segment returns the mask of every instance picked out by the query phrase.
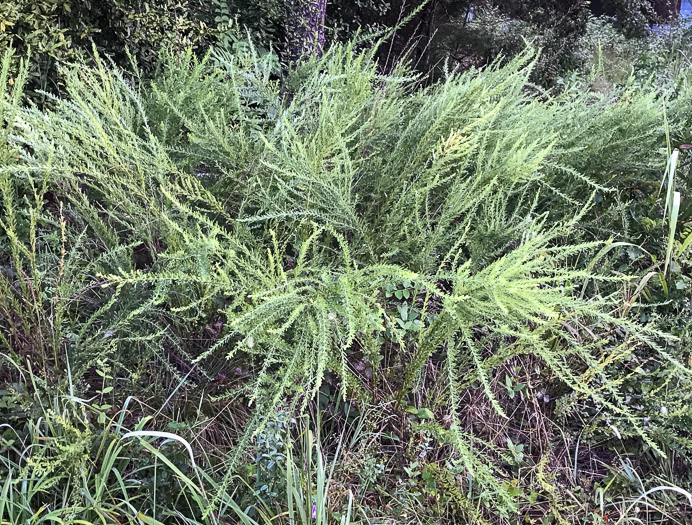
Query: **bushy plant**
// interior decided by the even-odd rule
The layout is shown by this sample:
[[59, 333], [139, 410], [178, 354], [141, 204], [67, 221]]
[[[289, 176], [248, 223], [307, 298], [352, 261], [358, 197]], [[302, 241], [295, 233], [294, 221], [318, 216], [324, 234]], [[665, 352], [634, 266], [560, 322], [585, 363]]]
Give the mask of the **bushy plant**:
[[[40, 357], [35, 372], [47, 386], [66, 384], [62, 370], [70, 365], [78, 398], [93, 396], [95, 367], [115, 382], [161, 396], [161, 383], [146, 380], [155, 368], [188, 393], [212, 387], [215, 395], [199, 394], [200, 407], [226, 400], [252, 405], [235, 448], [207, 478], [211, 492], [195, 491], [203, 498], [205, 519], [227, 503], [236, 468], [267, 417], [281, 403], [303, 412], [326, 381], [337, 387], [340, 397], [362, 401], [385, 401], [401, 412], [418, 397], [429, 368], [440, 369], [445, 386], [434, 410], [415, 410], [423, 433], [452, 449], [456, 475], [468, 481], [469, 491], [454, 491], [456, 480], [430, 466], [420, 472], [448, 486], [455, 509], [477, 516], [476, 504], [501, 517], [516, 512], [519, 496], [493, 442], [463, 425], [466, 398], [477, 392], [502, 419], [516, 396], [499, 395], [495, 384], [518, 359], [533, 359], [551, 375], [565, 410], [576, 407], [599, 414], [614, 435], [627, 434], [656, 453], [662, 448], [631, 404], [618, 365], [646, 353], [685, 377], [688, 367], [669, 351], [674, 338], [630, 315], [629, 276], [605, 271], [620, 245], [608, 241], [614, 222], [599, 222], [600, 203], [614, 216], [615, 189], [635, 178], [658, 172], [666, 157], [653, 154], [665, 138], [660, 100], [654, 91], [627, 86], [614, 93], [594, 93], [573, 86], [556, 95], [536, 89], [529, 81], [537, 57], [530, 50], [505, 63], [463, 73], [446, 71], [444, 79], [426, 87], [403, 65], [386, 77], [377, 70], [376, 50], [357, 51], [353, 42], [300, 64], [282, 83], [276, 78], [276, 59], [248, 45], [201, 61], [190, 55], [171, 57], [151, 84], [99, 62], [93, 68], [75, 67], [64, 70], [65, 95], [45, 111], [3, 99], [5, 164], [0, 167], [3, 201], [0, 231], [8, 240], [2, 252], [0, 336], [15, 363], [28, 354]], [[548, 455], [536, 460], [536, 483], [554, 508], [559, 499], [546, 475]]]

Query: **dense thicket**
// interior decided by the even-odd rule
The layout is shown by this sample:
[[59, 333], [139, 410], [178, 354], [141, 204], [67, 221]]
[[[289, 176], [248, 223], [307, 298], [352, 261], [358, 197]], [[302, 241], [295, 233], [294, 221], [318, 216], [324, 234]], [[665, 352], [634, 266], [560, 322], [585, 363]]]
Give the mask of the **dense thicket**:
[[689, 157], [692, 146], [690, 35], [684, 24], [672, 23], [647, 34], [669, 12], [663, 2], [517, 0], [420, 2], [268, 0], [250, 4], [228, 0], [65, 2], [27, 1], [0, 4], [0, 367], [0, 524], [56, 523], [302, 523], [536, 523], [547, 524], [686, 523], [692, 513], [692, 385]]
[[[358, 51], [352, 42], [299, 64], [280, 81], [279, 60], [248, 45], [211, 57], [169, 55], [150, 82], [97, 59], [96, 65], [65, 67], [63, 93], [42, 110], [20, 98], [27, 70], [10, 81], [11, 53], [3, 59], [0, 150], [0, 315], [2, 444], [0, 518], [15, 524], [29, 519], [209, 523], [266, 519], [285, 511], [299, 522], [353, 521], [412, 513], [432, 520], [576, 522], [585, 511], [593, 482], [623, 483], [628, 472], [659, 473], [662, 456], [689, 465], [688, 276], [685, 183], [690, 94], [684, 68], [664, 97], [656, 86], [635, 82], [595, 90], [601, 69], [548, 93], [528, 81], [539, 59], [532, 50], [481, 70], [450, 72], [427, 86], [403, 63], [382, 75], [374, 50]], [[310, 429], [295, 439], [295, 419], [318, 410], [328, 421], [311, 423], [335, 463], [345, 449], [355, 457], [328, 471]], [[621, 489], [622, 506], [609, 509], [626, 517], [636, 496], [659, 484], [653, 479]], [[659, 513], [682, 516], [690, 509], [674, 498], [650, 500]], [[689, 474], [671, 470], [668, 483], [689, 483]], [[400, 495], [381, 504], [367, 502], [390, 492]], [[595, 474], [583, 461], [585, 449], [598, 466]], [[621, 465], [613, 454], [638, 453]], [[290, 443], [304, 438], [301, 457]], [[159, 447], [159, 437], [183, 444]]]

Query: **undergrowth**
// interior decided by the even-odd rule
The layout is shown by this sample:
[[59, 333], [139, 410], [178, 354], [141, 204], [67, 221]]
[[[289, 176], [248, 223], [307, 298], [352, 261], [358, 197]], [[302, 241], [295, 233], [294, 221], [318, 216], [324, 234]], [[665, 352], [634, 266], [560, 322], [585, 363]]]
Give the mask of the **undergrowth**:
[[[574, 85], [557, 94], [543, 91], [527, 82], [537, 56], [530, 50], [508, 62], [466, 72], [447, 71], [445, 79], [428, 87], [402, 64], [390, 76], [379, 73], [373, 50], [360, 52], [350, 45], [334, 47], [281, 79], [270, 55], [207, 56], [168, 57], [151, 84], [98, 59], [94, 67], [76, 66], [64, 70], [66, 94], [44, 110], [21, 102], [21, 78], [8, 82], [9, 53], [3, 65], [0, 148], [0, 338], [7, 435], [3, 439], [1, 521], [54, 520], [222, 523], [230, 514], [246, 523], [265, 517], [278, 500], [296, 521], [329, 521], [322, 452], [317, 452], [320, 501], [309, 519], [309, 503], [297, 511], [294, 502], [309, 489], [281, 440], [274, 450], [287, 477], [282, 490], [251, 511], [235, 502], [248, 497], [248, 455], [280, 406], [296, 416], [312, 411], [327, 388], [332, 406], [382, 405], [408, 422], [408, 430], [450, 454], [444, 472], [432, 463], [416, 474], [429, 481], [425, 490], [446, 491], [452, 520], [509, 520], [529, 503], [547, 509], [541, 517], [564, 524], [562, 497], [548, 473], [551, 451], [533, 453], [528, 495], [520, 490], [504, 451], [517, 451], [469, 424], [471, 402], [485, 404], [504, 425], [531, 399], [515, 386], [508, 370], [549, 386], [560, 398], [560, 414], [593, 414], [611, 436], [635, 440], [660, 457], [666, 448], [628, 400], [629, 366], [645, 355], [687, 379], [691, 371], [674, 351], [677, 338], [631, 314], [640, 307], [636, 272], [613, 271], [612, 259], [626, 247], [610, 238], [628, 221], [619, 190], [633, 180], [660, 177], [666, 161], [663, 108], [675, 115], [689, 100], [686, 91], [669, 101], [654, 91], [627, 85], [605, 95]], [[152, 444], [159, 437], [184, 445], [174, 460]], [[339, 520], [352, 521], [352, 493]], [[429, 388], [431, 370], [436, 370], [436, 389]], [[602, 218], [601, 202], [613, 204]]]

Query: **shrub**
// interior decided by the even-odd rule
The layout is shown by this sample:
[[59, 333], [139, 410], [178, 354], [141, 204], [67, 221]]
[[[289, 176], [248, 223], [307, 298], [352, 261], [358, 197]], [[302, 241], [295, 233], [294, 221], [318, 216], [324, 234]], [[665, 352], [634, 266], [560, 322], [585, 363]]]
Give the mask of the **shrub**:
[[[616, 103], [596, 94], [568, 92], [558, 97], [529, 95], [526, 85], [536, 59], [528, 52], [501, 67], [448, 75], [443, 81], [422, 89], [403, 67], [387, 78], [378, 74], [373, 51], [355, 52], [352, 45], [333, 47], [322, 59], [305, 62], [281, 85], [272, 76], [276, 62], [267, 54], [217, 58], [215, 69], [190, 57], [169, 62], [167, 71], [149, 87], [104, 66], [67, 69], [64, 74], [67, 95], [46, 112], [27, 106], [6, 122], [8, 146], [22, 157], [1, 169], [5, 200], [1, 227], [10, 241], [2, 284], [7, 299], [0, 327], [5, 341], [17, 336], [14, 311], [26, 312], [21, 332], [42, 337], [34, 345], [46, 369], [60, 370], [67, 357], [77, 379], [104, 361], [117, 373], [153, 361], [164, 363], [170, 375], [191, 389], [206, 383], [232, 358], [250, 366], [250, 374], [239, 379], [246, 401], [258, 407], [240, 444], [248, 443], [258, 417], [282, 402], [307, 404], [330, 374], [338, 379], [343, 397], [373, 399], [378, 381], [386, 382], [398, 408], [414, 393], [429, 362], [445, 369], [447, 428], [440, 429], [484, 500], [502, 514], [517, 508], [488, 443], [461, 430], [462, 393], [477, 386], [502, 417], [506, 414], [492, 387], [496, 371], [517, 356], [531, 355], [543, 362], [568, 392], [611, 417], [613, 428], [628, 426], [655, 451], [658, 447], [627, 402], [620, 382], [608, 364], [624, 361], [640, 346], [681, 371], [685, 368], [664, 350], [668, 336], [628, 318], [620, 297], [628, 278], [596, 271], [594, 257], [607, 243], [580, 240], [579, 222], [590, 213], [592, 195], [607, 191], [608, 178], [588, 164], [598, 154], [600, 171], [621, 164], [621, 145], [637, 140], [631, 154], [635, 168], [651, 161], [643, 139], [655, 144], [657, 133], [650, 128], [657, 102], [653, 94], [627, 90]], [[238, 446], [210, 504], [219, 504], [245, 447]], [[357, 370], [369, 367], [371, 380]]]

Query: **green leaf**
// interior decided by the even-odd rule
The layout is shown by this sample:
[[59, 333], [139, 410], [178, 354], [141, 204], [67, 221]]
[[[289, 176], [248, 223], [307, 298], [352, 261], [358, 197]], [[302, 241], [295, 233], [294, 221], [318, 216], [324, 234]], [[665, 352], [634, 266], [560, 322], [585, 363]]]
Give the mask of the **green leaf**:
[[419, 419], [431, 419], [435, 416], [434, 415], [432, 411], [426, 408], [422, 408], [418, 410], [416, 414]]
[[505, 487], [508, 494], [512, 497], [516, 497], [522, 494], [523, 490], [519, 487], [517, 487], [509, 485]]
[[137, 517], [140, 521], [146, 525], [164, 525], [163, 523], [153, 518], [149, 517], [145, 515], [141, 512], [137, 513]]

